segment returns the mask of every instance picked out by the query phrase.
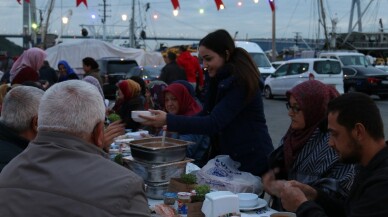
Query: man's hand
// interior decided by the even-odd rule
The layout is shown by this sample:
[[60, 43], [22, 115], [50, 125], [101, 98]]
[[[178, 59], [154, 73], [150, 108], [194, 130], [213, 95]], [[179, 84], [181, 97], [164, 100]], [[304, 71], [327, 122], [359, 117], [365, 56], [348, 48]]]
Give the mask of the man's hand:
[[305, 195], [308, 200], [315, 200], [318, 194], [316, 190], [312, 187], [310, 185], [304, 184], [294, 180], [288, 182], [292, 187], [296, 187], [300, 189]]
[[298, 187], [294, 187], [290, 184], [292, 183], [287, 182], [282, 190], [280, 194], [280, 198], [282, 203], [282, 206], [287, 210], [293, 212], [295, 212], [299, 206], [303, 203], [307, 201], [307, 199], [304, 193]]
[[121, 120], [117, 121], [116, 121], [108, 125], [104, 132], [104, 150], [107, 148], [109, 151], [109, 146], [113, 143], [114, 139], [115, 138], [121, 135], [124, 135], [125, 133], [125, 124], [121, 122]]

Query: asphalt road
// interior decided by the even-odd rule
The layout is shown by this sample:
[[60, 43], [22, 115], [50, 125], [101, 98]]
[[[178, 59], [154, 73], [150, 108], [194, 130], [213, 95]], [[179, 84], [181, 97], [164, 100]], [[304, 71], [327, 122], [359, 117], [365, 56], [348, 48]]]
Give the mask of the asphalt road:
[[[264, 104], [264, 108], [268, 127], [270, 135], [272, 139], [273, 144], [275, 148], [278, 147], [280, 141], [282, 137], [286, 132], [289, 126], [290, 122], [287, 112], [285, 104], [286, 102], [286, 98], [277, 98], [270, 100], [263, 98]], [[384, 125], [384, 129], [385, 137], [388, 141], [388, 100], [381, 100], [376, 97], [372, 97], [375, 101], [379, 108], [383, 119]]]

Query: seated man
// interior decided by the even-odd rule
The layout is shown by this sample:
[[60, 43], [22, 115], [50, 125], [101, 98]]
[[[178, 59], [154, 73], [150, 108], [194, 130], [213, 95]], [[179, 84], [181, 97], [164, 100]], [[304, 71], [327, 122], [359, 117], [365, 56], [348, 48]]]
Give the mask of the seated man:
[[107, 154], [103, 151], [105, 106], [102, 97], [96, 87], [86, 82], [77, 80], [70, 80], [56, 84], [49, 88], [43, 96], [39, 107], [38, 132], [37, 137], [29, 145], [27, 149], [6, 166], [0, 175], [0, 216], [87, 216], [102, 217], [125, 216], [150, 216], [148, 205], [144, 190], [143, 180], [131, 171], [109, 160]]
[[328, 106], [328, 127], [331, 133], [329, 145], [338, 152], [341, 161], [345, 163], [356, 163], [360, 164], [360, 172], [357, 174], [349, 196], [344, 204], [330, 197], [326, 194], [316, 190], [304, 184], [294, 181], [288, 182], [281, 192], [281, 200], [285, 209], [292, 211], [296, 211], [298, 217], [314, 216], [318, 216], [322, 217], [326, 216], [369, 217], [384, 217], [388, 216], [388, 174], [388, 148], [384, 138], [383, 125], [382, 119], [378, 108], [374, 102], [369, 96], [359, 93], [347, 93], [331, 101]]
[[44, 91], [35, 87], [27, 86], [20, 86], [12, 88], [6, 95], [3, 102], [2, 111], [0, 119], [0, 171], [15, 157], [19, 154], [27, 147], [28, 143], [36, 137], [37, 129], [37, 121], [39, 102], [44, 93]]

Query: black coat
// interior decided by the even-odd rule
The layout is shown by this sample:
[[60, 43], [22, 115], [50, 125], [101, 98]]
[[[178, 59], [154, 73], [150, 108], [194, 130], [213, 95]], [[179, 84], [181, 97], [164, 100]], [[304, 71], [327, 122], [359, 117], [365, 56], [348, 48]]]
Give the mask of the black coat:
[[29, 142], [29, 141], [23, 138], [16, 134], [13, 130], [1, 123], [0, 124], [0, 173], [4, 167], [15, 157], [23, 151], [27, 146]]
[[359, 174], [356, 177], [349, 196], [347, 200], [344, 204], [337, 200], [334, 200], [322, 192], [318, 192], [318, 196], [316, 202], [308, 201], [302, 204], [297, 210], [297, 217], [327, 217], [325, 216], [333, 217], [341, 216], [352, 217], [387, 217], [388, 215], [388, 189], [388, 147], [386, 147], [375, 155], [366, 167], [361, 167]]
[[187, 80], [185, 70], [178, 65], [175, 61], [172, 62], [167, 64], [162, 68], [159, 80], [163, 81], [168, 84], [168, 85], [177, 80]]

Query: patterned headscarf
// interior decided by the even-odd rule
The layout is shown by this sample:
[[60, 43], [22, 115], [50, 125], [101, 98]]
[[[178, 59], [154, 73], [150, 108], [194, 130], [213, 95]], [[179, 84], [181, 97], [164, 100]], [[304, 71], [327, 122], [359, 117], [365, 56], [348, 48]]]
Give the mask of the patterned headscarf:
[[139, 84], [136, 82], [130, 79], [126, 79], [128, 80], [121, 80], [117, 85], [123, 94], [124, 96], [124, 100], [127, 101], [133, 98], [134, 97], [139, 96], [140, 94], [141, 89]]
[[296, 100], [300, 108], [303, 113], [305, 124], [305, 128], [301, 130], [295, 130], [290, 127], [287, 132], [283, 138], [284, 146], [285, 164], [287, 169], [291, 168], [294, 161], [298, 155], [300, 151], [321, 122], [326, 118], [327, 106], [329, 101], [339, 95], [336, 89], [321, 82], [316, 80], [310, 80], [302, 83], [296, 86], [290, 90], [286, 93], [288, 101], [292, 95]]
[[99, 82], [95, 77], [91, 76], [87, 76], [83, 78], [83, 81], [85, 81], [93, 85], [97, 88], [103, 99], [105, 99], [103, 92], [103, 91]]
[[[22, 55], [15, 61], [11, 69], [10, 74], [10, 79], [11, 83], [17, 83], [21, 84], [25, 81], [37, 81], [39, 78], [38, 70], [40, 69], [47, 55], [42, 49], [38, 48], [31, 48], [29, 49], [24, 51]], [[32, 68], [36, 73], [32, 75], [31, 74], [19, 73], [25, 66]]]
[[166, 88], [165, 88], [163, 92], [163, 96], [168, 92], [169, 92], [175, 96], [178, 102], [179, 106], [179, 110], [177, 114], [178, 115], [182, 115], [191, 116], [196, 114], [201, 111], [201, 107], [198, 104], [190, 94], [185, 86], [181, 84], [177, 83], [172, 83]]
[[147, 86], [148, 90], [150, 91], [152, 103], [153, 103], [152, 109], [161, 110], [165, 109], [164, 108], [164, 104], [163, 91], [168, 85], [165, 82], [157, 80], [150, 82]]

